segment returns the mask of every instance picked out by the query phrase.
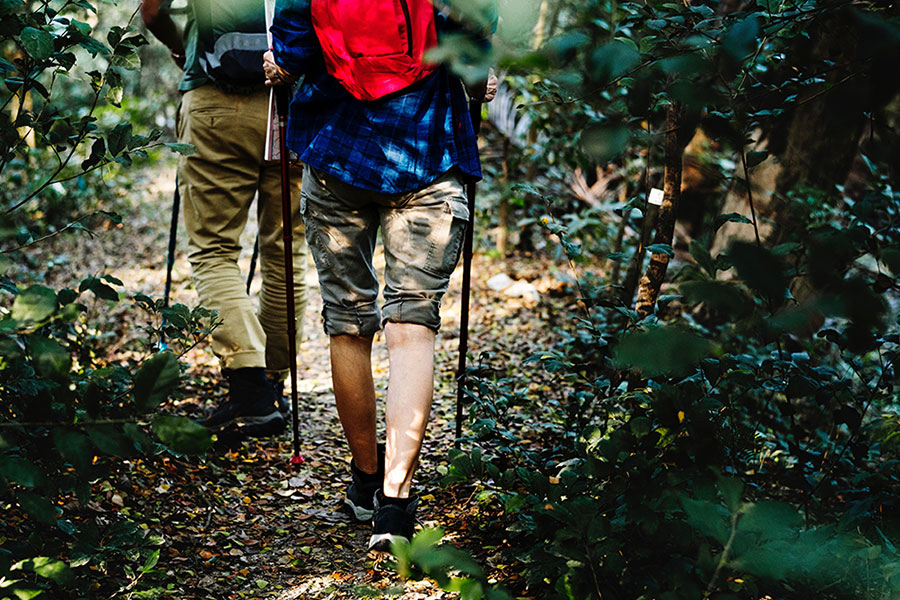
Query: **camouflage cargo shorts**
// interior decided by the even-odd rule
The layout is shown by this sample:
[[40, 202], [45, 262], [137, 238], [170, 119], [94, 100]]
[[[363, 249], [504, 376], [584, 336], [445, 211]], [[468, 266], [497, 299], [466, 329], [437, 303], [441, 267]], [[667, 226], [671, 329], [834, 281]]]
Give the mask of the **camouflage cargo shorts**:
[[[307, 241], [317, 267], [323, 303], [325, 330], [328, 335], [371, 336], [387, 322], [416, 323], [437, 331], [440, 326], [440, 304], [460, 255], [469, 215], [462, 178], [456, 170], [449, 172], [422, 189], [414, 192], [388, 195], [357, 188], [314, 168], [305, 166], [302, 187], [301, 210], [306, 226]], [[379, 280], [373, 262], [379, 228], [384, 248], [385, 264], [384, 273], [383, 308], [378, 305]]]

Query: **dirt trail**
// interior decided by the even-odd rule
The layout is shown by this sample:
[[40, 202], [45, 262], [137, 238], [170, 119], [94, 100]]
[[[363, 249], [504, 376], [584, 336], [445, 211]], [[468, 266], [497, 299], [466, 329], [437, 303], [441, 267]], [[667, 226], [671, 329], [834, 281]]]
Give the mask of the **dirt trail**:
[[[454, 597], [428, 582], [403, 582], [384, 564], [364, 552], [371, 526], [355, 524], [341, 508], [348, 472], [349, 457], [335, 413], [328, 362], [328, 341], [321, 328], [321, 303], [312, 264], [306, 277], [311, 290], [299, 355], [301, 447], [306, 462], [294, 471], [287, 465], [291, 452], [290, 433], [274, 438], [246, 442], [236, 449], [211, 452], [204, 461], [163, 457], [147, 462], [135, 461], [105, 494], [107, 510], [122, 512], [165, 537], [155, 580], [171, 587], [167, 596], [181, 599], [268, 598], [332, 599], [390, 597], [406, 600]], [[160, 297], [164, 286], [166, 248], [174, 178], [172, 169], [146, 169], [135, 188], [142, 191], [124, 203], [125, 224], [88, 241], [61, 237], [40, 250], [49, 284], [72, 285], [88, 274], [110, 273], [123, 281], [125, 290]], [[443, 462], [452, 443], [461, 269], [456, 270], [443, 308], [444, 323], [437, 342], [437, 380], [434, 410], [417, 477], [417, 489], [424, 499], [419, 513], [424, 525], [444, 526], [448, 539], [464, 543], [468, 541], [465, 516], [470, 500], [436, 486], [436, 467]], [[536, 341], [514, 331], [519, 325], [536, 331], [534, 321], [549, 318], [546, 307], [534, 309], [487, 292], [483, 281], [507, 266], [477, 259], [474, 291], [472, 352], [500, 347], [521, 359]], [[197, 416], [224, 397], [216, 361], [206, 344], [186, 355], [192, 382], [185, 397], [170, 403], [164, 410]], [[111, 359], [133, 352], [141, 335], [138, 311], [123, 301], [111, 307], [98, 301], [90, 310], [107, 328]], [[175, 264], [172, 302], [197, 305], [185, 256], [187, 242], [182, 223], [178, 237], [178, 258]], [[380, 400], [386, 384], [387, 356], [381, 335], [375, 341], [373, 365]], [[246, 231], [242, 267], [247, 271], [256, 223]], [[550, 282], [545, 266], [531, 265], [533, 279], [543, 270], [544, 283]]]

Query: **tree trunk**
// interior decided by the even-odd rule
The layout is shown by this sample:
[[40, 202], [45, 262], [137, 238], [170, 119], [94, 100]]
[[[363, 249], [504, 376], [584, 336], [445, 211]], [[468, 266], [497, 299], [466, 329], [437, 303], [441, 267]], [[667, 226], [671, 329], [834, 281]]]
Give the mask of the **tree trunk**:
[[[626, 209], [623, 213], [613, 248], [613, 253], [621, 253], [625, 233], [628, 225], [631, 209]], [[612, 263], [609, 267], [611, 270], [610, 281], [615, 286], [619, 281], [621, 269], [621, 259], [614, 261], [607, 261]], [[628, 200], [628, 180], [624, 179], [619, 190], [618, 201], [623, 204]]]
[[535, 37], [533, 42], [533, 46], [535, 49], [539, 48], [543, 45], [548, 27], [547, 21], [549, 10], [549, 0], [543, 0], [540, 6], [539, 15], [537, 22], [534, 28]]
[[508, 250], [509, 204], [508, 191], [510, 175], [509, 170], [509, 154], [511, 146], [511, 142], [509, 138], [505, 138], [504, 141], [502, 163], [502, 172], [500, 182], [500, 187], [502, 191], [500, 196], [497, 215], [498, 221], [498, 225], [496, 231], [496, 249], [501, 258], [505, 258]]
[[[682, 127], [683, 111], [679, 105], [673, 103], [667, 108], [666, 117], [664, 197], [659, 209], [654, 244], [664, 244], [672, 246], [675, 223], [675, 215], [681, 193], [682, 155], [684, 147]], [[652, 313], [657, 301], [670, 258], [668, 254], [663, 252], [653, 252], [646, 272], [640, 283], [635, 310], [643, 317]]]

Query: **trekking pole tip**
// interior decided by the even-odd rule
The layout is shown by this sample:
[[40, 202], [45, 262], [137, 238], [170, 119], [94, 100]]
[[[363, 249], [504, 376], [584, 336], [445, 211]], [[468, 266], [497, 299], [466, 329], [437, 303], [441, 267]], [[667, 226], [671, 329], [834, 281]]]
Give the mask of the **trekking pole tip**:
[[291, 466], [298, 466], [305, 462], [305, 459], [299, 454], [294, 454], [289, 461]]

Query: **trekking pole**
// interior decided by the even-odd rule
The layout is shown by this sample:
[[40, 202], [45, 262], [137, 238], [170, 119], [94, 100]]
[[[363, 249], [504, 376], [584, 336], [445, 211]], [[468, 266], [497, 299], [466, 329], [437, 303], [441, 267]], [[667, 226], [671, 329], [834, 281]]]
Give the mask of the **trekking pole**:
[[[466, 229], [463, 252], [463, 270], [461, 300], [460, 333], [459, 358], [457, 373], [456, 426], [456, 434], [455, 447], [459, 447], [462, 434], [463, 405], [466, 383], [466, 358], [468, 347], [469, 302], [470, 297], [471, 265], [473, 254], [473, 235], [475, 216], [476, 182], [470, 181], [466, 186], [466, 191], [469, 214], [469, 223]], [[477, 139], [481, 123], [481, 102], [472, 100], [469, 104], [469, 112], [473, 128]]]
[[[177, 175], [176, 177], [169, 239], [166, 267], [166, 278], [164, 290], [164, 307], [168, 308], [169, 304], [172, 280], [172, 275], [175, 258], [177, 230], [180, 206], [180, 194]], [[159, 348], [161, 352], [167, 350], [167, 345], [165, 341], [165, 335], [163, 331], [165, 323], [164, 317], [160, 329], [160, 339]]]
[[257, 232], [249, 267], [249, 272], [246, 285], [246, 292], [249, 296], [259, 256], [259, 235]]
[[282, 212], [287, 315], [287, 329], [290, 363], [293, 448], [293, 453], [289, 464], [298, 465], [304, 462], [299, 450], [299, 424], [297, 388], [298, 388], [296, 359], [297, 355], [296, 340], [296, 322], [294, 292], [293, 253], [293, 216], [290, 177], [290, 159], [286, 142], [286, 125], [290, 99], [290, 86], [282, 85], [274, 88], [278, 116], [279, 142], [282, 182]]

